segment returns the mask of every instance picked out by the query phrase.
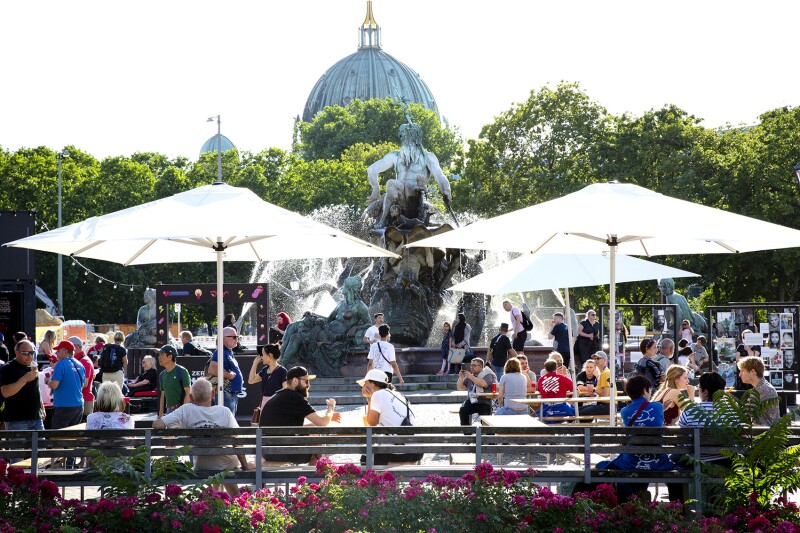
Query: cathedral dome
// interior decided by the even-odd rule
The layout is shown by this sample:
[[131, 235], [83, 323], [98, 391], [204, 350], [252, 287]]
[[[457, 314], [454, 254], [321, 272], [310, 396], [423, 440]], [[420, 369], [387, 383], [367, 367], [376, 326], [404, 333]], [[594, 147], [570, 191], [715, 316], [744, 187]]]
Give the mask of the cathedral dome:
[[382, 50], [380, 44], [380, 26], [376, 23], [372, 14], [372, 4], [371, 0], [367, 4], [367, 15], [364, 22], [359, 28], [359, 47], [356, 52], [340, 60], [327, 70], [317, 82], [308, 97], [302, 119], [309, 123], [317, 113], [327, 106], [334, 105], [345, 106], [354, 99], [363, 100], [393, 98], [408, 103], [418, 103], [438, 114], [438, 109], [434, 97], [426, 84], [414, 70]]
[[216, 153], [218, 148], [218, 144], [221, 144], [221, 151], [224, 152], [236, 148], [234, 144], [224, 135], [216, 135], [216, 134], [208, 139], [202, 146], [200, 150], [200, 154], [211, 152]]

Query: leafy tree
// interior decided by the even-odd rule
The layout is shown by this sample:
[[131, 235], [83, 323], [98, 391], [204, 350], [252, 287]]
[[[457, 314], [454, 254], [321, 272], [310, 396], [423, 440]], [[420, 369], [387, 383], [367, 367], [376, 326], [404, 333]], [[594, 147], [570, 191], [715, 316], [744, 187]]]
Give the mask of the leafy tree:
[[501, 214], [572, 192], [598, 179], [599, 174], [591, 161], [592, 145], [601, 141], [608, 133], [608, 117], [604, 108], [591, 100], [576, 84], [561, 83], [554, 89], [547, 87], [532, 92], [527, 101], [513, 106], [482, 129], [479, 139], [470, 141], [464, 176], [453, 184], [454, 207], [471, 211], [490, 216]]
[[[382, 100], [353, 100], [346, 106], [329, 106], [316, 115], [311, 123], [300, 123], [301, 139], [299, 154], [306, 161], [321, 159], [338, 160], [347, 149], [357, 143], [374, 144], [399, 142], [398, 133], [400, 125], [408, 122], [401, 106], [388, 99]], [[421, 127], [424, 135], [423, 144], [427, 150], [437, 155], [443, 167], [447, 166], [461, 150], [461, 142], [456, 131], [443, 127], [437, 115], [419, 104], [411, 104], [408, 108], [408, 112], [414, 122]]]

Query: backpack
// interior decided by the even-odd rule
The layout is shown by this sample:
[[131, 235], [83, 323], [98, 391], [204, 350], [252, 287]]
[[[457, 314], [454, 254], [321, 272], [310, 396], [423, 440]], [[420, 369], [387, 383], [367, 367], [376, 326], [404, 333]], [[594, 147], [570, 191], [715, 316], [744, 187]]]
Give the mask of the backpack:
[[122, 360], [122, 356], [118, 355], [118, 349], [120, 346], [116, 344], [106, 344], [103, 348], [100, 358], [100, 367], [103, 372], [114, 373], [122, 370], [123, 363]]
[[[652, 387], [657, 387], [659, 382], [656, 376], [654, 371], [647, 365], [647, 359], [643, 357], [637, 362], [634, 370], [632, 375], [641, 375], [647, 378], [651, 383]], [[659, 363], [655, 362], [653, 363], [657, 365]]]
[[533, 324], [529, 316], [523, 311], [519, 311], [521, 312], [522, 320], [522, 324], [525, 330], [530, 332], [533, 328]]

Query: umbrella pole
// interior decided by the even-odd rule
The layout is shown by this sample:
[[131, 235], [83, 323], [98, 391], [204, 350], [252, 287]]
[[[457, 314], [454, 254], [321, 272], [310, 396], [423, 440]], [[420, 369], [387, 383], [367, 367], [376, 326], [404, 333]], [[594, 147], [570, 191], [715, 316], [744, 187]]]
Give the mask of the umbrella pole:
[[[568, 286], [565, 290], [565, 318], [567, 325], [568, 331], [570, 358], [570, 368], [573, 380], [573, 397], [578, 398], [578, 393], [577, 386], [574, 385], [574, 380], [577, 375], [575, 372], [575, 359], [573, 335], [571, 324], [571, 312], [569, 292]], [[576, 401], [575, 406], [576, 415], [580, 417], [579, 408], [579, 403]]]
[[615, 284], [616, 236], [612, 236], [612, 238], [609, 242], [610, 252], [610, 271], [609, 298], [610, 302], [609, 309], [609, 357], [610, 379], [610, 403], [609, 407], [610, 425], [613, 428], [616, 424], [616, 368], [616, 334], [615, 303]]
[[224, 405], [223, 384], [224, 380], [223, 323], [224, 313], [223, 290], [224, 283], [223, 254], [224, 249], [221, 237], [218, 240], [216, 248], [217, 260], [217, 316], [218, 320], [217, 324], [217, 365], [218, 405]]

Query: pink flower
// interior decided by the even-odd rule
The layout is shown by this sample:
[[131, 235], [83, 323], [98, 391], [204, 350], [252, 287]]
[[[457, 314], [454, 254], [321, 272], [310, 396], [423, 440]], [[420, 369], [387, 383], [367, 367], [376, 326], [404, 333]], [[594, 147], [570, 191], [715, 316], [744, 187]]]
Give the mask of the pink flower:
[[183, 527], [182, 526], [181, 522], [175, 519], [173, 519], [170, 524], [173, 530], [179, 530]]
[[260, 523], [264, 521], [265, 517], [264, 512], [260, 509], [254, 509], [251, 515], [251, 524], [255, 525]]
[[134, 517], [135, 513], [134, 509], [130, 508], [124, 508], [120, 514], [120, 515], [123, 520], [129, 520]]
[[208, 524], [203, 524], [202, 529], [202, 533], [221, 533], [221, 529], [217, 526], [216, 525], [212, 527], [208, 526]]
[[367, 508], [361, 508], [359, 511], [360, 516], [361, 516], [364, 518], [368, 518], [369, 513], [368, 512], [366, 509]]
[[167, 485], [165, 489], [165, 494], [167, 498], [173, 498], [179, 495], [183, 492], [181, 487], [177, 485]]
[[768, 519], [762, 515], [755, 518], [747, 522], [747, 528], [751, 531], [765, 531], [771, 529], [772, 525]]
[[476, 520], [479, 521], [485, 521], [488, 519], [487, 515], [481, 513], [476, 516]]
[[147, 495], [145, 499], [145, 503], [151, 504], [155, 503], [161, 500], [161, 495], [158, 493], [152, 493], [148, 495]]
[[298, 477], [298, 484], [301, 485], [305, 484], [307, 480], [307, 477], [305, 476], [302, 476]]

